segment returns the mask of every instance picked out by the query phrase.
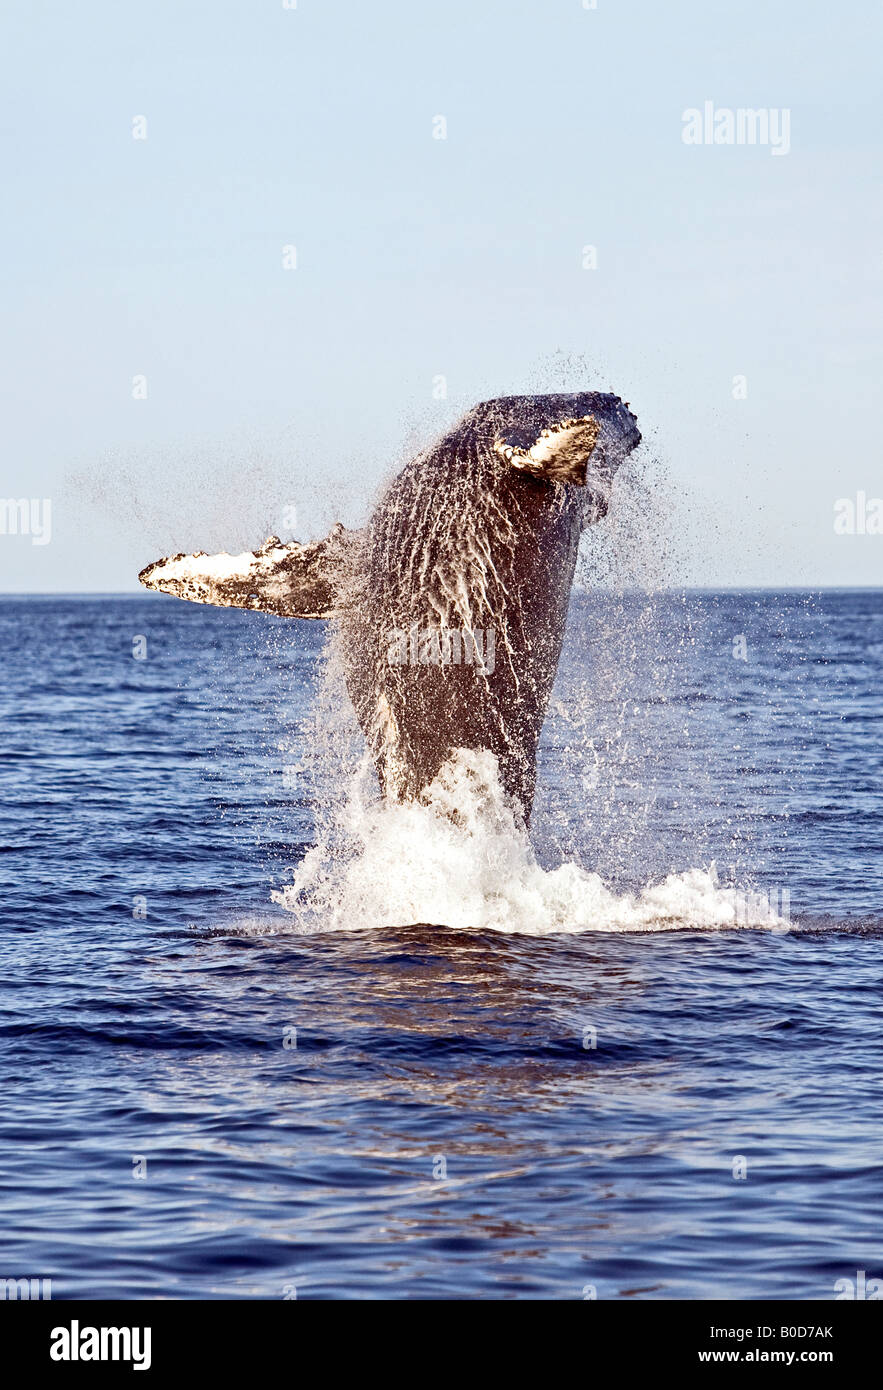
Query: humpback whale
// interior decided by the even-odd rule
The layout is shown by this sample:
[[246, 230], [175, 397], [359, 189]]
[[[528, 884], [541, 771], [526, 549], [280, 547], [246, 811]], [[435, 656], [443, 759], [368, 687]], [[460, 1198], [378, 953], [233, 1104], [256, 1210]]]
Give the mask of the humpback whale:
[[305, 545], [270, 537], [258, 550], [238, 555], [179, 554], [150, 563], [138, 576], [143, 585], [193, 601], [261, 610], [288, 617], [333, 619], [337, 625], [347, 688], [374, 762], [383, 796], [398, 802], [423, 799], [450, 759], [463, 750], [493, 753], [501, 781], [525, 824], [529, 822], [536, 777], [536, 750], [560, 655], [581, 531], [607, 514], [615, 471], [641, 440], [634, 413], [615, 395], [585, 392], [499, 398], [477, 404], [437, 442], [408, 463], [386, 488], [364, 529], [353, 532], [338, 524], [323, 540]]

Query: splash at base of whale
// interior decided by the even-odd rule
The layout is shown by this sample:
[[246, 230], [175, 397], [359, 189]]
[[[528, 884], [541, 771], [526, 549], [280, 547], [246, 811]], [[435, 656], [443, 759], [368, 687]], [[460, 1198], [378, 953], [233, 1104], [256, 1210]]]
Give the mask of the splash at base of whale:
[[715, 866], [670, 874], [661, 882], [634, 893], [616, 893], [596, 874], [568, 861], [550, 870], [541, 865], [515, 807], [502, 788], [494, 755], [461, 750], [450, 757], [423, 799], [401, 804], [371, 797], [364, 776], [355, 778], [339, 821], [333, 827], [333, 845], [322, 836], [296, 869], [292, 882], [271, 895], [292, 916], [293, 930], [311, 932], [395, 927], [405, 923], [435, 924], [454, 929], [537, 936], [599, 932], [753, 928], [787, 932], [792, 925], [762, 896], [719, 885]]

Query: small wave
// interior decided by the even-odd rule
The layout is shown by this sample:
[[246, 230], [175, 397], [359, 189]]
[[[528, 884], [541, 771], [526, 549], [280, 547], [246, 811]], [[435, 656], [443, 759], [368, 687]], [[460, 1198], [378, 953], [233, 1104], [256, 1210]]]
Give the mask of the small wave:
[[396, 804], [368, 798], [363, 767], [339, 822], [307, 854], [295, 872], [294, 881], [271, 895], [295, 917], [295, 930], [350, 930], [429, 923], [465, 930], [488, 930], [539, 936], [567, 933], [763, 927], [781, 931], [791, 926], [760, 899], [718, 884], [714, 866], [670, 875], [637, 893], [615, 893], [597, 874], [571, 862], [549, 870], [541, 867], [527, 834], [503, 792], [494, 754], [460, 749], [446, 762], [421, 803]]

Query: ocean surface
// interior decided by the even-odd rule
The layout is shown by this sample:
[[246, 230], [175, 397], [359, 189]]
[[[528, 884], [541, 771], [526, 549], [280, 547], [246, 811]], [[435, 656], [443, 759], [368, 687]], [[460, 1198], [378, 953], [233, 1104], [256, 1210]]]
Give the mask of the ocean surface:
[[459, 813], [379, 806], [322, 624], [192, 606], [162, 596], [0, 598], [2, 797], [0, 801], [0, 1278], [51, 1278], [53, 1298], [834, 1298], [837, 1280], [883, 1276], [883, 591], [573, 596], [568, 639], [541, 747], [540, 782], [529, 843], [493, 789], [493, 768], [462, 767], [446, 791]]

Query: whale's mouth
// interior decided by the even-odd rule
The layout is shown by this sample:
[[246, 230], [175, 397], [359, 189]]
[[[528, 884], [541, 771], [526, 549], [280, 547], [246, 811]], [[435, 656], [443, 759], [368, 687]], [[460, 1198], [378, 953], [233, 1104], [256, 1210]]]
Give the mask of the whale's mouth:
[[495, 439], [493, 449], [510, 466], [544, 480], [584, 486], [586, 482], [588, 461], [596, 444], [600, 430], [599, 422], [591, 415], [566, 419], [544, 429], [538, 434], [529, 428], [514, 427]]

